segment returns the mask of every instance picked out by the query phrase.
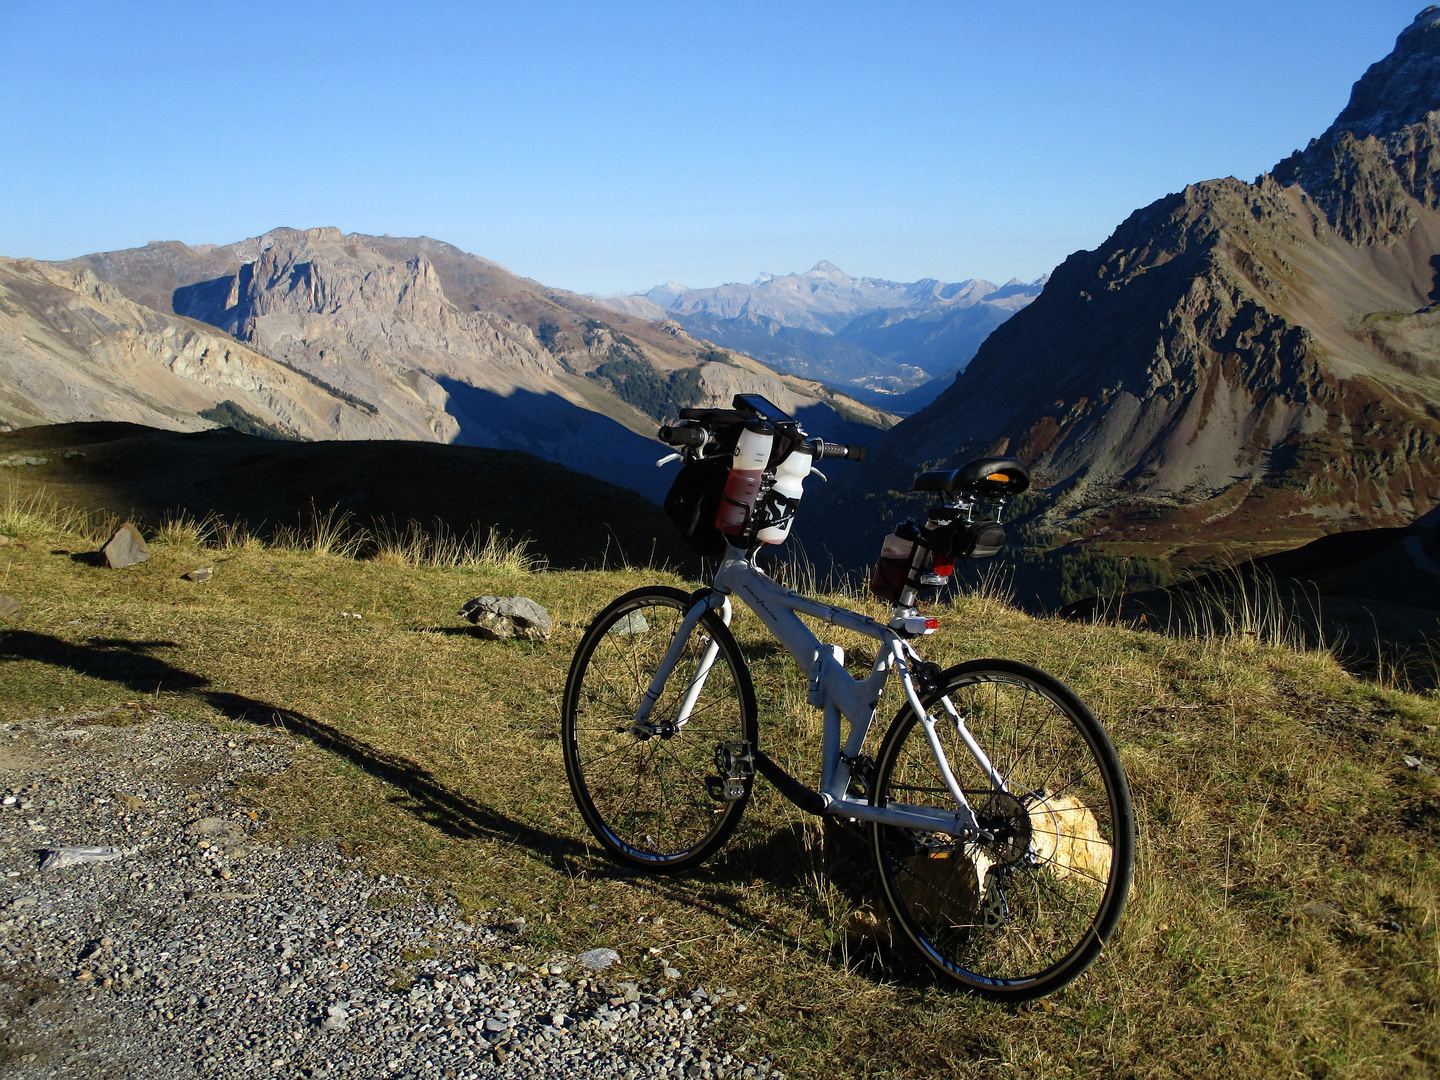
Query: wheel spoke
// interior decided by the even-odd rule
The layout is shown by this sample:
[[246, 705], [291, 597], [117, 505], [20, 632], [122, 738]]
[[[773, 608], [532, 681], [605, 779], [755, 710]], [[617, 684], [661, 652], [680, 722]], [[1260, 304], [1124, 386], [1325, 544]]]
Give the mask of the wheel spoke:
[[[882, 895], [894, 918], [918, 941], [928, 962], [948, 977], [991, 997], [1022, 999], [1053, 991], [1074, 978], [1091, 963], [1119, 915], [1126, 891], [1110, 888], [1115, 878], [1128, 883], [1133, 855], [1133, 825], [1122, 775], [1105, 736], [1088, 711], [1063, 686], [1021, 665], [980, 661], [954, 670], [943, 691], [1007, 785], [996, 792], [960, 740], [958, 725], [947, 725], [943, 748], [989, 839], [968, 839], [945, 852], [936, 835], [874, 825]], [[876, 801], [946, 806], [950, 797], [920, 723], [906, 708], [884, 741], [876, 771]]]
[[[710, 800], [703, 777], [715, 743], [754, 740], [754, 704], [738, 649], [728, 631], [707, 614], [678, 652], [677, 660], [652, 709], [649, 720], [669, 733], [642, 740], [628, 733], [636, 712], [690, 605], [689, 598], [673, 589], [657, 587], [629, 594], [587, 632], [566, 691], [567, 711], [561, 722], [566, 764], [586, 824], [614, 859], [639, 868], [681, 868], [701, 861], [725, 840], [743, 812], [745, 800], [723, 805]], [[718, 652], [683, 727], [673, 727], [711, 642]], [[625, 633], [610, 633], [623, 620], [628, 620]]]

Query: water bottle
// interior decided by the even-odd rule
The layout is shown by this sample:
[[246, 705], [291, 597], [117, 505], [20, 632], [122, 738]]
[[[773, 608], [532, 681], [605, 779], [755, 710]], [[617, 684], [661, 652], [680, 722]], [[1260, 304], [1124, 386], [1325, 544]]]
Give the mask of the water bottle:
[[773, 440], [773, 426], [764, 420], [753, 420], [747, 422], [738, 440], [714, 524], [721, 532], [731, 535], [739, 535], [743, 530], [761, 489], [764, 472], [768, 462]]
[[919, 531], [914, 522], [908, 520], [897, 525], [894, 531], [885, 538], [872, 578], [871, 587], [873, 594], [879, 599], [893, 603], [897, 601], [903, 589]]
[[783, 543], [791, 530], [797, 507], [803, 493], [803, 482], [812, 468], [813, 458], [808, 449], [797, 449], [789, 454], [777, 467], [775, 480], [762, 500], [762, 518], [767, 524], [756, 534], [758, 540], [771, 544]]

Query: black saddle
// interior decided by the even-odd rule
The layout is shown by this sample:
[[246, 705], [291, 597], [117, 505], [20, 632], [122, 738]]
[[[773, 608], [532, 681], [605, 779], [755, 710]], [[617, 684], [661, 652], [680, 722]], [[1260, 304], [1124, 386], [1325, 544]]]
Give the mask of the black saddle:
[[920, 492], [930, 491], [948, 493], [962, 491], [988, 498], [1010, 497], [1025, 491], [1030, 485], [1030, 476], [1027, 466], [1017, 459], [1006, 457], [986, 457], [974, 460], [957, 469], [928, 471], [915, 478], [913, 490]]

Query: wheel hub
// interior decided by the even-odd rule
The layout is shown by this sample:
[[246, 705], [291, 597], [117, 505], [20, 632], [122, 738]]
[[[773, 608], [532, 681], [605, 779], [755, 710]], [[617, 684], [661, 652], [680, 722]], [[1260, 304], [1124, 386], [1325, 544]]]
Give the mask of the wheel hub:
[[986, 853], [997, 867], [1010, 867], [1022, 862], [1030, 851], [1032, 836], [1031, 820], [1028, 808], [1021, 800], [1008, 793], [993, 793], [977, 814], [977, 820], [982, 830], [989, 832], [994, 839], [984, 845]]

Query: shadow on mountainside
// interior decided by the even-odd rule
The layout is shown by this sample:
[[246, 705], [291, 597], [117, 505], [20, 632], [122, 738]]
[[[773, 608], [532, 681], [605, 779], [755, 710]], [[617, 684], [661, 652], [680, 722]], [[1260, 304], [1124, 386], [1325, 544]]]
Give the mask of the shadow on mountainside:
[[450, 396], [445, 409], [460, 426], [457, 444], [476, 447], [521, 446], [539, 457], [600, 478], [618, 486], [631, 488], [657, 504], [663, 499], [674, 474], [655, 468], [655, 462], [669, 451], [662, 443], [643, 437], [607, 417], [574, 404], [557, 395], [515, 389], [506, 396], [443, 377], [436, 380]]
[[[165, 431], [127, 423], [100, 422], [40, 426], [0, 433], [0, 458], [14, 452], [44, 459], [45, 464], [5, 470], [23, 496], [42, 490], [61, 505], [124, 516], [150, 527], [182, 513], [200, 521], [212, 515], [268, 538], [281, 528], [307, 528], [315, 508], [350, 513], [358, 525], [373, 529], [377, 522], [399, 527], [412, 520], [434, 534], [438, 524], [452, 536], [483, 540], [491, 527], [512, 538], [528, 538], [530, 551], [556, 568], [595, 568], [622, 551], [631, 558], [680, 565], [693, 561], [661, 509], [634, 492], [521, 452], [408, 441], [287, 442], [247, 435], [224, 428], [192, 433]], [[672, 476], [657, 469], [647, 449], [644, 466], [667, 485]]]
[[1102, 597], [1090, 596], [1060, 609], [1059, 614], [1068, 618], [1114, 622], [1181, 635], [1234, 635], [1329, 649], [1353, 673], [1381, 680], [1397, 678], [1420, 690], [1440, 686], [1440, 519], [1434, 512], [1410, 527], [1361, 530], [1331, 534], [1298, 548], [1242, 562], [1222, 570], [1197, 575], [1165, 588], [1146, 588]]

